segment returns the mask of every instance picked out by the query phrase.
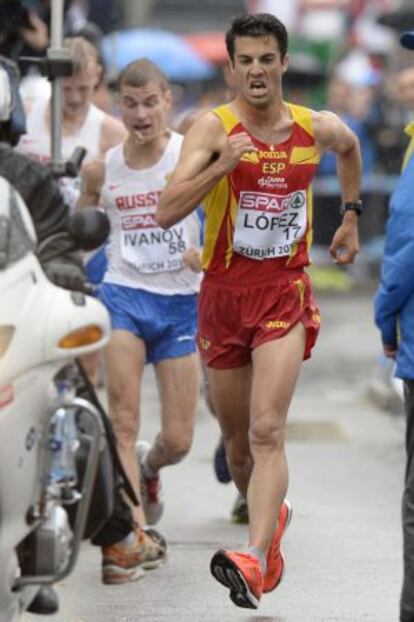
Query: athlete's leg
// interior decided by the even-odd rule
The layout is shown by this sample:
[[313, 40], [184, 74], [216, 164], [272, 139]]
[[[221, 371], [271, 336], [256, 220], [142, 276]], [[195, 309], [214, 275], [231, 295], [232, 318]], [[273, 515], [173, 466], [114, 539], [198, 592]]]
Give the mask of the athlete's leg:
[[[144, 342], [127, 330], [114, 330], [105, 354], [108, 378], [107, 384], [110, 415], [117, 439], [120, 457], [126, 472], [137, 495], [139, 495], [140, 487], [140, 477], [135, 445], [138, 437], [140, 422], [140, 389], [146, 354]], [[135, 520], [141, 525], [145, 524], [142, 508], [133, 506], [132, 509]]]
[[100, 370], [101, 352], [94, 352], [92, 353], [86, 354], [81, 357], [82, 364], [85, 371], [88, 377], [91, 382], [95, 387], [99, 387], [100, 384], [103, 385], [103, 381], [101, 378], [101, 368]]
[[155, 473], [165, 466], [177, 463], [183, 459], [191, 447], [193, 436], [195, 416], [199, 392], [199, 378], [198, 357], [197, 353], [164, 360], [155, 364], [155, 370], [159, 389], [161, 406], [161, 429], [147, 455], [146, 461], [149, 469]]
[[215, 408], [212, 397], [211, 392], [210, 384], [207, 367], [200, 358], [201, 374], [201, 378], [202, 384], [201, 391], [203, 395], [205, 402], [210, 413], [216, 418], [216, 413]]
[[253, 458], [253, 468], [248, 489], [249, 524], [250, 544], [266, 553], [275, 529], [278, 513], [286, 493], [288, 482], [288, 472], [285, 451], [285, 430], [287, 414], [303, 359], [306, 338], [304, 326], [299, 322], [288, 334], [281, 338], [267, 342], [253, 350], [253, 372], [251, 396], [250, 434], [250, 447]]
[[241, 494], [246, 498], [247, 490], [252, 467], [248, 433], [249, 427], [251, 372], [251, 365], [229, 369], [218, 369], [208, 368], [207, 372], [210, 385], [211, 396], [223, 435], [229, 469], [235, 483]]

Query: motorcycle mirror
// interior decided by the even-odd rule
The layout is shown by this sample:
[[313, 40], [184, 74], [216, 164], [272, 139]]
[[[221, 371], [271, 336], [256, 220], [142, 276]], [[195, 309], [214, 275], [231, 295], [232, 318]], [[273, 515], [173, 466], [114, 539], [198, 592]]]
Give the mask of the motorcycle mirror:
[[72, 241], [76, 249], [89, 251], [99, 247], [105, 242], [110, 232], [110, 223], [106, 214], [102, 211], [92, 207], [90, 208], [83, 208], [77, 211], [70, 216], [68, 226], [68, 231]]

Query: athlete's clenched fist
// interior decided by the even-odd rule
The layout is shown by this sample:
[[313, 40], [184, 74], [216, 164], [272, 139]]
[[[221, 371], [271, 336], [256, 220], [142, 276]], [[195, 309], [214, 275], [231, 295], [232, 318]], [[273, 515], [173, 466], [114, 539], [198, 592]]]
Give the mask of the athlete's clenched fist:
[[231, 172], [237, 165], [244, 154], [253, 151], [257, 151], [257, 149], [254, 145], [249, 135], [245, 132], [241, 132], [239, 133], [228, 137], [217, 161], [217, 163], [222, 165], [224, 172]]

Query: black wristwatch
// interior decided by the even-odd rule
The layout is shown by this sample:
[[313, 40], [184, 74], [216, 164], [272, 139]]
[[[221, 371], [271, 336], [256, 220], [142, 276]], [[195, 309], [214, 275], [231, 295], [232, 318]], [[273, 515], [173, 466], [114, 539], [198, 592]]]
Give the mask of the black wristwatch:
[[347, 211], [352, 211], [356, 212], [357, 215], [360, 216], [363, 210], [362, 209], [362, 201], [358, 200], [360, 201], [352, 202], [346, 202], [341, 206], [340, 211], [342, 218]]

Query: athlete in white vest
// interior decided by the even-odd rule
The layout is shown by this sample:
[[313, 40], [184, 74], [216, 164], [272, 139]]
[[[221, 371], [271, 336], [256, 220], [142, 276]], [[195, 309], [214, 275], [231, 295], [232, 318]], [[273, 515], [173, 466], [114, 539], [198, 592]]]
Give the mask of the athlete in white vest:
[[[84, 147], [87, 151], [84, 162], [92, 161], [103, 154], [110, 148], [122, 142], [126, 136], [126, 129], [120, 121], [97, 108], [92, 102], [94, 91], [99, 82], [102, 71], [95, 47], [82, 37], [71, 37], [64, 40], [64, 47], [68, 49], [74, 65], [74, 72], [72, 76], [62, 79], [63, 104], [62, 109], [62, 158], [68, 158], [77, 146]], [[51, 156], [50, 137], [50, 98], [38, 97], [27, 112], [27, 132], [20, 140], [17, 149], [44, 163], [48, 162]], [[80, 187], [79, 179], [64, 178], [60, 181], [62, 193], [70, 207], [74, 207], [79, 195]]]
[[100, 203], [107, 211], [111, 224], [111, 231], [108, 247], [108, 268], [103, 282], [146, 291], [161, 295], [194, 295], [199, 291], [200, 275], [187, 267], [183, 256], [188, 249], [200, 246], [200, 218], [197, 212], [191, 217], [182, 221], [167, 231], [162, 229], [155, 223], [154, 216], [159, 197], [169, 174], [176, 165], [184, 136], [170, 131], [163, 138], [164, 151], [154, 165], [140, 169], [130, 168], [125, 159], [125, 145], [119, 145], [108, 151], [105, 158], [104, 182], [101, 188]]
[[[95, 47], [83, 37], [71, 37], [64, 40], [64, 47], [69, 50], [74, 66], [74, 72], [72, 76], [62, 79], [62, 158], [67, 159], [78, 145], [87, 150], [84, 163], [90, 162], [101, 156], [110, 148], [124, 141], [127, 134], [122, 122], [96, 107], [92, 102], [95, 89], [100, 80], [102, 70]], [[51, 157], [50, 134], [51, 121], [50, 112], [50, 97], [39, 96], [30, 106], [27, 111], [27, 133], [22, 136], [17, 149], [33, 157], [43, 163], [47, 163]], [[105, 248], [102, 248], [87, 255], [85, 265], [88, 280], [96, 284], [100, 282], [106, 267]], [[80, 194], [80, 177], [74, 178], [64, 177], [59, 180], [60, 189], [67, 205], [74, 209]], [[84, 356], [82, 361], [91, 380], [97, 385], [99, 378], [99, 353]]]
[[[109, 150], [105, 157], [84, 167], [80, 205], [103, 205], [111, 221], [111, 231], [108, 249], [108, 266], [99, 295], [110, 312], [113, 332], [107, 351], [108, 391], [110, 414], [117, 437], [120, 454], [127, 473], [144, 504], [145, 516], [141, 508], [133, 508], [137, 523], [142, 527], [147, 522], [152, 524], [160, 518], [163, 506], [160, 496], [159, 470], [183, 459], [191, 447], [198, 394], [198, 367], [195, 341], [197, 296], [201, 275], [189, 266], [196, 267], [200, 244], [201, 222], [196, 212], [167, 231], [162, 230], [154, 219], [159, 197], [179, 157], [182, 137], [168, 128], [167, 117], [171, 102], [171, 94], [166, 78], [156, 65], [144, 58], [130, 64], [121, 72], [118, 83], [120, 112], [129, 134], [124, 144]], [[142, 375], [146, 363], [153, 363], [158, 382], [161, 413], [161, 429], [151, 446], [143, 440], [137, 444], [140, 427], [139, 407]], [[125, 577], [128, 570], [129, 550], [115, 545], [103, 551], [104, 566], [110, 562], [112, 575]]]
[[[18, 150], [23, 152], [46, 165], [50, 160], [50, 100], [42, 97], [36, 100], [27, 115], [27, 133], [23, 135], [18, 146]], [[100, 137], [102, 132], [105, 113], [91, 103], [81, 125], [71, 134], [63, 134], [62, 139], [62, 159], [68, 159], [78, 145], [88, 149], [83, 163], [94, 160], [103, 153], [100, 148]], [[80, 178], [66, 178], [60, 179], [60, 188], [68, 205], [73, 208], [79, 196], [80, 186]]]
[[[18, 149], [25, 150], [27, 154], [43, 162], [47, 163], [50, 159], [50, 100], [44, 97], [40, 97], [35, 100], [28, 113], [26, 122], [27, 134], [23, 135]], [[91, 103], [82, 122], [73, 133], [62, 135], [62, 157], [66, 159], [70, 156], [75, 148], [79, 145], [87, 145], [87, 151], [84, 162], [96, 159], [101, 154], [100, 137], [105, 113]]]

